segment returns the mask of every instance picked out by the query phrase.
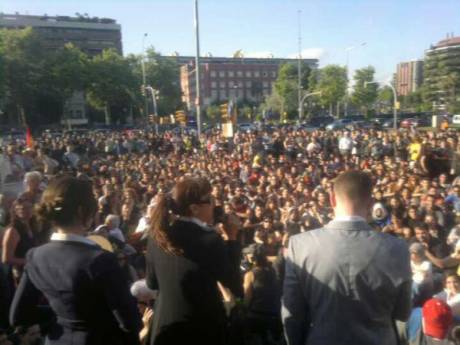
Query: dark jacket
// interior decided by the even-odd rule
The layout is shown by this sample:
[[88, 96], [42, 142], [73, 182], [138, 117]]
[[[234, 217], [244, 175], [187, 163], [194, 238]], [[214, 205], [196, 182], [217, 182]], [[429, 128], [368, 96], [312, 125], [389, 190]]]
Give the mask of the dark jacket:
[[234, 241], [224, 242], [218, 233], [211, 229], [206, 229], [192, 222], [180, 220], [176, 222], [168, 232], [174, 245], [183, 250], [183, 255], [177, 256], [169, 254], [158, 247], [153, 239], [149, 239], [148, 248], [146, 257], [147, 265], [147, 284], [150, 288], [159, 290], [159, 295], [155, 305], [151, 334], [151, 344], [159, 345], [168, 344], [210, 344], [217, 345], [225, 343], [226, 316], [220, 292], [217, 285], [218, 281], [228, 288], [237, 296], [243, 296], [241, 277], [239, 270], [241, 250], [239, 244]]
[[10, 322], [14, 325], [29, 325], [44, 321], [38, 305], [41, 299], [41, 292], [46, 297], [56, 317], [47, 336], [47, 344], [71, 345], [135, 345], [140, 343], [138, 333], [142, 325], [135, 301], [130, 294], [128, 286], [123, 276], [115, 255], [105, 251], [95, 244], [73, 241], [53, 241], [28, 252], [25, 270], [12, 304], [10, 312]]

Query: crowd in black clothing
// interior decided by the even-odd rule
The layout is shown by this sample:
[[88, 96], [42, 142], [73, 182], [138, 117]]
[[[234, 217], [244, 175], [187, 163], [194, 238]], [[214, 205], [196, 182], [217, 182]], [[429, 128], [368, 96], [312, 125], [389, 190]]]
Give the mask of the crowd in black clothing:
[[[0, 176], [3, 189], [0, 206], [0, 217], [2, 245], [2, 267], [0, 278], [0, 327], [13, 333], [14, 344], [34, 344], [40, 341], [39, 336], [30, 340], [24, 335], [33, 331], [35, 326], [12, 329], [8, 321], [8, 308], [26, 263], [26, 254], [29, 249], [48, 242], [52, 230], [49, 224], [36, 218], [32, 209], [40, 200], [42, 191], [55, 176], [65, 173], [92, 181], [93, 193], [97, 201], [97, 211], [92, 222], [90, 235], [107, 239], [138, 301], [144, 320], [142, 339], [147, 339], [155, 293], [146, 286], [145, 253], [152, 211], [157, 205], [159, 196], [169, 192], [174, 185], [185, 176], [204, 176], [210, 181], [213, 200], [227, 214], [235, 214], [243, 225], [237, 240], [243, 248], [240, 269], [245, 298], [238, 299], [225, 289], [221, 289], [235, 343], [260, 341], [274, 344], [283, 342], [279, 312], [285, 248], [290, 236], [321, 227], [334, 218], [329, 198], [332, 182], [339, 172], [354, 169], [370, 172], [374, 181], [374, 203], [369, 219], [374, 229], [406, 239], [410, 246], [414, 285], [414, 308], [423, 306], [426, 300], [435, 295], [444, 300], [451, 308], [454, 320], [460, 320], [460, 284], [454, 281], [444, 286], [444, 273], [457, 270], [460, 263], [460, 177], [460, 137], [455, 131], [383, 131], [373, 130], [309, 131], [287, 127], [277, 129], [237, 132], [232, 139], [225, 138], [216, 130], [200, 136], [167, 132], [157, 135], [149, 131], [102, 132], [68, 133], [55, 138], [46, 134], [36, 138], [32, 147], [27, 147], [21, 142], [5, 143], [0, 154]], [[23, 183], [25, 188], [17, 195], [7, 187]], [[215, 228], [224, 239], [226, 235], [220, 224]], [[40, 325], [45, 333], [47, 325]]]

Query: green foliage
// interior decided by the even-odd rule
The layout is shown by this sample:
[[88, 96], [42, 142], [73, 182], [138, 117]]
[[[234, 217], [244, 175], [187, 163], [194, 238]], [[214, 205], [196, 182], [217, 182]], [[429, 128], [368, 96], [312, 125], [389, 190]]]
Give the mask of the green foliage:
[[247, 105], [242, 108], [241, 112], [244, 118], [244, 119], [248, 120], [252, 120], [253, 112], [253, 108]]
[[[65, 102], [77, 91], [85, 93], [90, 104], [89, 113], [94, 113], [93, 108], [105, 111], [106, 122], [123, 121], [130, 108], [135, 115], [141, 112], [136, 109], [142, 109], [145, 99], [141, 94], [140, 87], [142, 80], [141, 57], [132, 55], [125, 58], [112, 49], [91, 58], [70, 43], [59, 49], [51, 50], [45, 48], [41, 36], [32, 29], [20, 30], [0, 30], [0, 103], [0, 110], [8, 115], [8, 122], [31, 125], [58, 122], [63, 114]], [[179, 81], [179, 67], [175, 61], [166, 59], [158, 59], [158, 54], [152, 49], [147, 51], [146, 66], [147, 84], [160, 91], [158, 101], [158, 114], [171, 114], [182, 105]]]
[[147, 84], [151, 85], [155, 89], [159, 91], [158, 110], [160, 114], [168, 114], [174, 112], [181, 104], [181, 90], [179, 82], [180, 78], [180, 68], [176, 61], [168, 59], [159, 59], [159, 54], [152, 49], [148, 49], [146, 55], [147, 57], [145, 63]]
[[282, 113], [283, 111], [283, 104], [284, 102], [283, 97], [280, 96], [275, 88], [272, 92], [268, 97], [266, 97], [265, 101], [261, 106], [261, 107], [263, 111], [269, 111], [277, 113]]
[[132, 99], [132, 93], [136, 86], [136, 80], [127, 61], [114, 50], [104, 50], [101, 54], [96, 56], [90, 61], [89, 68], [89, 78], [90, 82], [87, 91], [87, 97], [90, 104], [96, 108], [104, 110], [105, 114], [105, 123], [109, 125], [112, 121], [112, 107], [120, 106], [122, 104], [129, 104]]
[[211, 121], [212, 123], [216, 123], [218, 120], [220, 116], [220, 109], [218, 105], [211, 105], [206, 108], [206, 115], [210, 122]]
[[11, 120], [24, 124], [28, 123], [31, 119], [25, 115], [32, 112], [37, 100], [37, 90], [44, 85], [40, 85], [40, 78], [44, 71], [43, 67], [45, 59], [44, 50], [38, 37], [31, 28], [21, 30], [0, 30], [0, 49], [3, 53], [3, 65], [2, 63], [3, 75], [4, 101], [6, 104], [5, 108], [11, 116]]
[[[283, 108], [291, 117], [297, 112], [298, 106], [298, 68], [296, 64], [292, 63], [287, 63], [280, 66], [279, 70], [278, 77], [275, 83], [275, 89], [277, 94], [282, 98]], [[301, 67], [301, 84], [302, 90], [308, 90], [309, 77], [312, 69], [305, 63]]]
[[328, 65], [319, 70], [319, 78], [315, 90], [321, 92], [321, 96], [319, 99], [321, 105], [325, 107], [331, 107], [336, 105], [336, 103], [343, 99], [346, 93], [347, 83], [347, 75], [346, 68], [338, 65]]
[[372, 107], [377, 99], [378, 93], [378, 84], [374, 83], [366, 84], [366, 82], [373, 82], [375, 71], [374, 67], [370, 66], [361, 69], [355, 70], [354, 81], [355, 81], [353, 93], [351, 99], [355, 106], [359, 108], [364, 115], [369, 116], [369, 111]]

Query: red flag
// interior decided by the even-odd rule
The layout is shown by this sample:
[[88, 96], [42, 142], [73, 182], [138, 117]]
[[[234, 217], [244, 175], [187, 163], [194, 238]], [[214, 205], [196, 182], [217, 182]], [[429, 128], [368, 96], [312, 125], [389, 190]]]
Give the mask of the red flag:
[[27, 126], [26, 133], [26, 144], [28, 148], [33, 148], [33, 139], [30, 128], [28, 127]]

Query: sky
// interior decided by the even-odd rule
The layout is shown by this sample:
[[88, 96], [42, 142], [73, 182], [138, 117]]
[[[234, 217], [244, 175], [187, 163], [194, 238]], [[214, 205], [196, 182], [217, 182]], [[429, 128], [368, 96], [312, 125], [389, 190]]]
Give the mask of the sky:
[[[214, 56], [232, 56], [234, 52], [241, 49], [246, 56], [298, 57], [299, 17], [302, 54], [303, 58], [319, 58], [320, 67], [329, 64], [346, 65], [348, 57], [350, 71], [371, 65], [376, 69], [376, 80], [382, 82], [390, 79], [399, 62], [422, 58], [426, 49], [451, 33], [460, 36], [460, 0], [199, 0], [201, 56], [210, 53]], [[77, 12], [87, 13], [91, 16], [114, 18], [122, 25], [123, 54], [141, 53], [144, 33], [148, 34], [145, 40], [145, 47], [152, 47], [166, 56], [176, 51], [181, 55], [195, 55], [194, 18], [194, 0], [0, 0], [0, 12], [41, 15], [73, 15]]]

